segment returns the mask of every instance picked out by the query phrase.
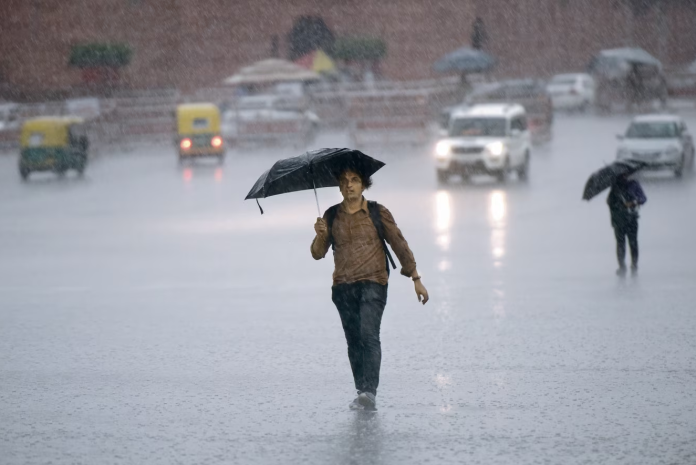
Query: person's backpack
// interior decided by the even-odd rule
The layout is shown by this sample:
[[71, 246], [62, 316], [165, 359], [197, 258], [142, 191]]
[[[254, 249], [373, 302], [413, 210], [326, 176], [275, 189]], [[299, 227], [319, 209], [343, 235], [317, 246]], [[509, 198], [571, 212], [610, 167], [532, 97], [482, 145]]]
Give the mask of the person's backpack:
[[[385, 263], [388, 275], [390, 272], [389, 263], [395, 270], [396, 268], [395, 263], [386, 243], [383, 226], [378, 203], [374, 201], [368, 201], [368, 212], [373, 224], [382, 243], [385, 254]], [[329, 232], [329, 241], [333, 250], [335, 251], [335, 246], [332, 233], [332, 226], [336, 216], [340, 203], [331, 207], [327, 211], [327, 224]]]

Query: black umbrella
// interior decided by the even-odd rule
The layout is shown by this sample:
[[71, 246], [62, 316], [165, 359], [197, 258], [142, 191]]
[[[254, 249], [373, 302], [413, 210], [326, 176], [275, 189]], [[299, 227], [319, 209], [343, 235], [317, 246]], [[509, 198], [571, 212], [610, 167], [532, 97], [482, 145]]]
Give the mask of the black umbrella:
[[[338, 176], [343, 170], [350, 168], [360, 172], [369, 177], [386, 164], [356, 150], [345, 148], [326, 148], [307, 152], [300, 156], [277, 161], [270, 169], [260, 176], [248, 194], [245, 199], [258, 199], [280, 194], [304, 190], [314, 189], [317, 200], [317, 207], [321, 217], [316, 189], [323, 187], [335, 187], [339, 185]], [[263, 211], [259, 205], [262, 215]]]
[[608, 165], [592, 174], [585, 185], [583, 196], [583, 200], [589, 200], [614, 184], [619, 177], [631, 175], [646, 166], [646, 163], [635, 160], [627, 159], [613, 162], [612, 164]]
[[488, 71], [495, 66], [496, 60], [489, 54], [480, 50], [463, 47], [443, 56], [433, 65], [433, 69], [437, 72], [442, 73], [454, 71], [464, 73], [471, 73]]

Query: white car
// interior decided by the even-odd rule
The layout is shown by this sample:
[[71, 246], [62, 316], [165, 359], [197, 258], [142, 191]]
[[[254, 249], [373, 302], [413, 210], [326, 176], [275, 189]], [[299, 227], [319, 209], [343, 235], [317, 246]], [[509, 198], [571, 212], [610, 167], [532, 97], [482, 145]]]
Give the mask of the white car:
[[524, 108], [516, 104], [481, 104], [466, 108], [458, 108], [452, 112], [446, 136], [438, 142], [435, 148], [436, 165], [438, 181], [444, 183], [448, 181], [451, 174], [458, 174], [465, 178], [474, 174], [486, 174], [496, 176], [500, 181], [504, 181], [506, 174], [514, 170], [520, 179], [527, 179], [531, 150], [531, 139]]
[[547, 86], [547, 90], [551, 96], [552, 102], [554, 109], [567, 110], [585, 110], [593, 105], [595, 101], [595, 86], [594, 79], [589, 74], [560, 74], [553, 77]]
[[630, 124], [625, 134], [617, 136], [620, 141], [617, 151], [617, 159], [632, 159], [648, 163], [646, 169], [655, 170], [666, 169], [673, 170], [677, 177], [681, 176], [686, 167], [694, 168], [694, 141], [681, 117], [673, 115], [654, 114], [635, 117]]

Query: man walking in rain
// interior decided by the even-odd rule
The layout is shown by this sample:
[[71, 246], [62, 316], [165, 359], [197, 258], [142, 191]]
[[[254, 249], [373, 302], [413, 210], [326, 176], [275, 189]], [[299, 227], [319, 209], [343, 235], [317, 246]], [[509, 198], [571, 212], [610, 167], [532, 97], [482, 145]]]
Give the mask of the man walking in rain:
[[639, 256], [638, 247], [638, 208], [645, 203], [647, 199], [640, 184], [634, 179], [630, 179], [627, 175], [618, 178], [612, 187], [607, 199], [611, 216], [611, 222], [614, 229], [617, 244], [616, 251], [619, 267], [616, 274], [624, 277], [627, 271], [625, 260], [626, 250], [626, 239], [628, 239], [632, 261], [631, 268], [632, 274], [636, 274], [638, 269], [638, 260]]
[[338, 310], [347, 342], [349, 359], [358, 395], [349, 405], [351, 409], [375, 409], [381, 359], [380, 326], [387, 299], [389, 268], [387, 256], [391, 257], [384, 241], [389, 243], [397, 256], [402, 267], [401, 274], [412, 279], [419, 302], [426, 303], [430, 297], [417, 271], [414, 256], [389, 210], [375, 202], [366, 201], [362, 193], [371, 186], [373, 180], [356, 169], [347, 169], [339, 175], [339, 185], [344, 201], [328, 209], [322, 218], [318, 218], [314, 226], [316, 234], [311, 246], [312, 256], [317, 260], [324, 258], [330, 247], [334, 247], [334, 265], [332, 299]]

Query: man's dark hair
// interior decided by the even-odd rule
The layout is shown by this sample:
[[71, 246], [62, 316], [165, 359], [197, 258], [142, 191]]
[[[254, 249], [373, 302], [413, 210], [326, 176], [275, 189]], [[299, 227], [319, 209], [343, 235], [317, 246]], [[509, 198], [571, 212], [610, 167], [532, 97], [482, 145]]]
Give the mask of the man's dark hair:
[[338, 172], [337, 178], [340, 183], [340, 178], [346, 171], [350, 171], [356, 173], [360, 178], [363, 186], [365, 190], [369, 189], [373, 183], [371, 176], [366, 175], [363, 171], [355, 167], [348, 167]]

